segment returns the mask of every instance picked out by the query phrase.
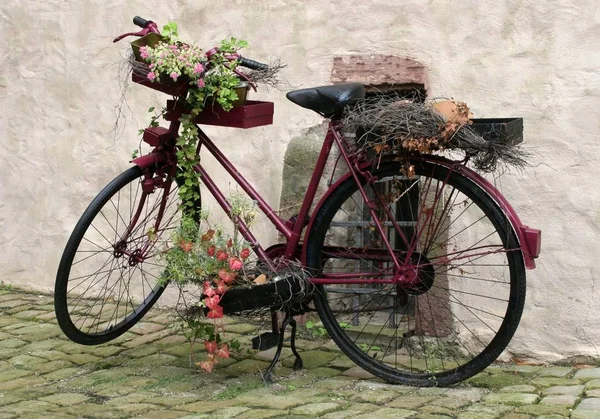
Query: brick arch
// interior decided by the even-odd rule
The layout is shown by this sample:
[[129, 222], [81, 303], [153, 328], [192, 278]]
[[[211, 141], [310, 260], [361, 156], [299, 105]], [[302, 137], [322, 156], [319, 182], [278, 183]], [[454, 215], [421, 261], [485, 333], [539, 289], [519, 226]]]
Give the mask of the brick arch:
[[424, 64], [409, 58], [391, 55], [374, 55], [355, 55], [334, 57], [331, 75], [331, 82], [335, 84], [340, 83], [359, 83], [364, 84], [368, 92], [404, 92], [417, 91], [423, 98], [427, 95], [428, 85], [427, 69]]

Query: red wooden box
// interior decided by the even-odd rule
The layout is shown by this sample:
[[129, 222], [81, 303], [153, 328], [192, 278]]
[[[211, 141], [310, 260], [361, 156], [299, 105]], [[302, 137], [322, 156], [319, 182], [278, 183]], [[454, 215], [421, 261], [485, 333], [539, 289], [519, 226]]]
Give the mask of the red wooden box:
[[158, 81], [151, 81], [144, 76], [136, 73], [132, 73], [132, 81], [155, 90], [165, 93], [172, 96], [180, 96], [185, 95], [190, 86], [189, 84], [189, 80], [183, 79], [179, 81], [172, 83], [162, 83]]
[[[223, 126], [241, 128], [250, 128], [260, 126], [269, 125], [273, 123], [274, 107], [274, 102], [252, 101], [246, 101], [243, 105], [237, 106], [229, 111], [226, 111], [218, 105], [207, 106], [202, 113], [197, 116], [195, 120], [196, 124]], [[175, 101], [168, 101], [167, 106], [166, 120], [174, 120], [180, 117], [182, 112], [177, 106]]]

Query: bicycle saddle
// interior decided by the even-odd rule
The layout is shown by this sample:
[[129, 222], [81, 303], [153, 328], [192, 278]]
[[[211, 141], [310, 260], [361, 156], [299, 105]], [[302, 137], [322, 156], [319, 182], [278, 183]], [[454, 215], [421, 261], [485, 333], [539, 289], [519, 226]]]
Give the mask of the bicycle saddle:
[[316, 87], [292, 91], [287, 93], [286, 97], [294, 103], [300, 106], [317, 112], [327, 117], [333, 116], [341, 112], [346, 106], [354, 104], [365, 98], [365, 90], [363, 85], [358, 83], [352, 83], [350, 84], [344, 84]]

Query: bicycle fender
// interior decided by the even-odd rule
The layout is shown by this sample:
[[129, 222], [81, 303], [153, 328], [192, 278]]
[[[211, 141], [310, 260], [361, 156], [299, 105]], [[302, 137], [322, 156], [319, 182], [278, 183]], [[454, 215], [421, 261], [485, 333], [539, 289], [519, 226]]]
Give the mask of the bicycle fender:
[[[517, 235], [518, 240], [524, 257], [525, 267], [530, 270], [536, 267], [534, 259], [538, 257], [541, 250], [541, 230], [532, 228], [522, 223], [519, 218], [516, 212], [504, 196], [487, 180], [473, 170], [463, 165], [445, 158], [436, 156], [432, 158], [417, 157], [414, 159], [438, 165], [457, 172], [471, 180], [485, 192], [501, 209], [507, 217]], [[335, 182], [326, 192], [315, 207], [310, 220], [308, 224], [305, 237], [309, 237], [311, 231], [321, 207], [331, 194], [336, 191], [339, 186], [352, 176], [351, 173], [346, 173]], [[307, 247], [303, 245], [302, 254], [302, 262], [306, 265], [306, 257]], [[375, 163], [369, 162], [361, 165], [359, 169], [366, 170]], [[391, 157], [384, 159], [380, 162], [398, 161], [397, 157]]]
[[[515, 210], [508, 201], [493, 184], [471, 168], [444, 158], [436, 158], [434, 159], [427, 159], [428, 162], [436, 164], [458, 172], [472, 181], [484, 191], [501, 209], [507, 217], [517, 235], [518, 240], [524, 257], [525, 267], [530, 270], [535, 269], [536, 265], [534, 259], [539, 256], [541, 249], [541, 230], [530, 227], [522, 223]], [[419, 158], [424, 161], [425, 159]]]
[[154, 152], [136, 158], [130, 161], [134, 164], [138, 166], [143, 169], [154, 166], [167, 161], [166, 155], [162, 153], [154, 153]]

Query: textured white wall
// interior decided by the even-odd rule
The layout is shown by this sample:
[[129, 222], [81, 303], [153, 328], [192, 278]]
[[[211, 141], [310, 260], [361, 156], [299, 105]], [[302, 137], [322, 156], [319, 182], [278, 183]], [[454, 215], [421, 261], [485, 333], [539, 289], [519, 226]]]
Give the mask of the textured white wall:
[[[502, 176], [497, 182], [526, 223], [544, 230], [543, 252], [536, 271], [528, 272], [529, 293], [523, 320], [511, 350], [549, 360], [577, 353], [599, 355], [595, 342], [600, 342], [599, 307], [594, 277], [600, 275], [598, 266], [600, 210], [597, 180], [600, 168], [595, 162], [600, 150], [600, 57], [597, 50], [600, 40], [600, 10], [594, 0], [523, 0], [458, 2], [429, 0], [317, 1], [262, 0], [164, 1], [88, 0], [4, 0], [0, 6], [0, 155], [4, 161], [0, 166], [0, 280], [21, 286], [51, 291], [57, 265], [68, 235], [83, 209], [100, 188], [128, 165], [127, 158], [138, 143], [137, 129], [144, 126], [148, 106], [160, 106], [163, 97], [134, 85], [128, 91], [127, 125], [121, 138], [115, 141], [111, 133], [115, 119], [114, 108], [119, 96], [118, 67], [124, 44], [112, 45], [113, 36], [134, 29], [130, 19], [137, 14], [163, 23], [172, 19], [179, 21], [183, 38], [208, 47], [231, 34], [251, 41], [248, 56], [262, 61], [278, 55], [288, 65], [283, 74], [294, 88], [328, 83], [333, 56], [373, 53], [409, 56], [429, 67], [430, 94], [459, 98], [470, 104], [476, 116], [524, 116], [527, 147], [534, 153], [533, 168]], [[317, 117], [285, 101], [283, 91], [272, 90], [256, 96], [276, 101], [275, 126], [251, 130], [209, 129], [253, 183], [274, 204], [280, 201], [282, 158], [290, 136], [319, 122]], [[273, 230], [259, 227], [259, 237], [274, 240]]]

